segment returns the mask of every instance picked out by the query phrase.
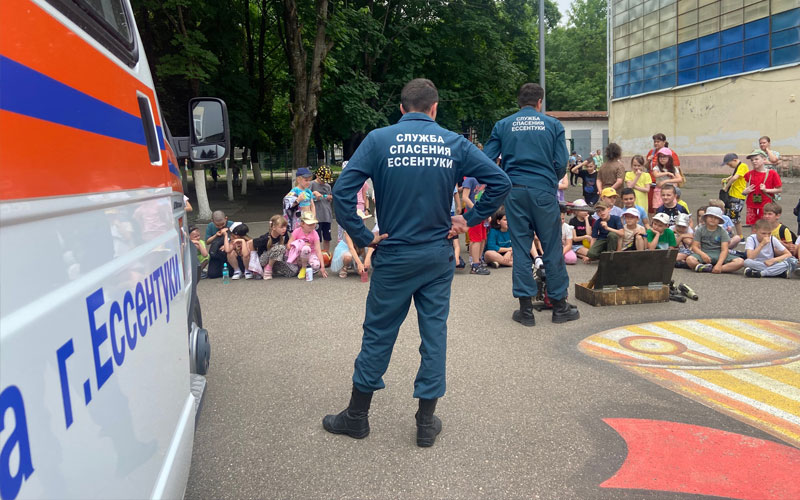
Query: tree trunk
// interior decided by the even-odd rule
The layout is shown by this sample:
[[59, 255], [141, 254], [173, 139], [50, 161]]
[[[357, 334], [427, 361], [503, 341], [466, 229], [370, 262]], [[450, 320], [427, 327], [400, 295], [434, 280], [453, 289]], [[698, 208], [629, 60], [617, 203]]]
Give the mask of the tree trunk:
[[195, 166], [192, 170], [192, 175], [196, 193], [197, 201], [198, 219], [203, 220], [210, 220], [212, 214], [206, 189], [205, 168], [201, 165], [199, 166]]
[[187, 160], [179, 160], [178, 163], [181, 174], [182, 184], [185, 193], [189, 191], [188, 178], [186, 164]]
[[242, 183], [241, 184], [241, 195], [245, 197], [247, 193], [248, 169], [247, 167], [248, 163], [249, 157], [247, 148], [246, 147], [244, 152], [243, 152], [241, 168]]
[[264, 187], [264, 182], [262, 176], [258, 155], [255, 146], [250, 151], [250, 160], [253, 171], [255, 184], [258, 187]]
[[228, 201], [234, 201], [233, 180], [233, 170], [230, 166], [230, 159], [225, 159], [225, 168], [227, 188], [228, 197]]

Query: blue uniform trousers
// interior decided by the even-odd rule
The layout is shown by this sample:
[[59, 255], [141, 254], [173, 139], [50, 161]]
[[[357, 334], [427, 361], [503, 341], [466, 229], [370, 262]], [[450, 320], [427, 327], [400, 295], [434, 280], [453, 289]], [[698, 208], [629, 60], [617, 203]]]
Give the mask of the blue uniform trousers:
[[569, 281], [562, 250], [560, 210], [555, 193], [543, 191], [535, 188], [514, 185], [505, 202], [506, 212], [513, 252], [513, 297], [535, 297], [538, 289], [532, 273], [532, 258], [530, 253], [535, 233], [539, 237], [543, 252], [542, 257], [546, 271], [548, 296], [555, 301], [566, 297]]
[[444, 395], [446, 386], [445, 379], [447, 323], [452, 280], [454, 273], [453, 244], [449, 239], [436, 242], [414, 245], [401, 245], [379, 246], [373, 259], [374, 267], [367, 299], [361, 350], [355, 361], [353, 384], [361, 392], [371, 392], [384, 388], [383, 376], [387, 369], [400, 326], [406, 317], [413, 296], [417, 313], [421, 344], [419, 349], [421, 360], [415, 383], [414, 397], [426, 399], [438, 398]]

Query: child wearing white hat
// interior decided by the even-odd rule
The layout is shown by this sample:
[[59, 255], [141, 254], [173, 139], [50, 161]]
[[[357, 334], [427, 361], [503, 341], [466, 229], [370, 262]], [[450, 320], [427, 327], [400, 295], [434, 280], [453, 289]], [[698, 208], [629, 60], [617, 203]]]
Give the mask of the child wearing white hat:
[[732, 273], [744, 267], [744, 260], [728, 253], [730, 238], [727, 231], [722, 228], [722, 223], [724, 222], [722, 209], [710, 205], [703, 216], [704, 225], [698, 228], [695, 233], [692, 248], [693, 253], [686, 260], [688, 267], [698, 272], [723, 273]]

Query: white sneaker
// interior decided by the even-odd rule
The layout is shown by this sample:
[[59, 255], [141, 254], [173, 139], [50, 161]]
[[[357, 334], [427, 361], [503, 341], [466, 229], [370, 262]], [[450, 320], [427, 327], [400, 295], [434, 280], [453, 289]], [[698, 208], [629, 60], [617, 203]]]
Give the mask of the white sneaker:
[[250, 271], [245, 271], [244, 275], [246, 280], [252, 279], [253, 277], [253, 273]]
[[238, 280], [240, 279], [242, 275], [241, 271], [237, 271], [239, 270], [235, 271], [231, 278], [233, 280]]

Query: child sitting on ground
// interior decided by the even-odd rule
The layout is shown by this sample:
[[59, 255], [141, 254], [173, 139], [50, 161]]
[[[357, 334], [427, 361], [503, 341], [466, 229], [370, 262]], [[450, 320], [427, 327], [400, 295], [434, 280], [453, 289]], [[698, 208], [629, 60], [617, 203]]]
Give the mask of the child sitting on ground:
[[708, 207], [709, 206], [702, 206], [697, 209], [696, 214], [696, 222], [697, 222], [694, 228], [694, 232], [695, 231], [702, 225], [703, 225], [703, 218]]
[[713, 206], [719, 208], [723, 211], [723, 222], [722, 226], [728, 233], [731, 239], [729, 245], [730, 250], [735, 250], [742, 239], [740, 235], [736, 231], [735, 225], [728, 215], [725, 214], [725, 204], [719, 199], [709, 199], [709, 206]]
[[[331, 268], [332, 272], [338, 272], [339, 278], [346, 278], [348, 273], [348, 268], [352, 266], [355, 267], [359, 274], [364, 273], [367, 269], [365, 262], [361, 259], [365, 257], [363, 249], [357, 248], [347, 233], [343, 230], [342, 237], [334, 250], [333, 256], [331, 262]], [[361, 210], [356, 210], [358, 214], [363, 220], [370, 217], [364, 214]]]
[[510, 234], [508, 231], [508, 223], [504, 208], [502, 207], [493, 215], [490, 229], [487, 237], [486, 250], [484, 256], [485, 262], [495, 268], [502, 266], [509, 267], [513, 266], [513, 258]]
[[623, 229], [624, 233], [622, 238], [618, 243], [618, 251], [646, 250], [646, 231], [644, 226], [639, 225], [639, 221], [640, 213], [636, 208], [632, 207], [625, 210], [623, 214], [623, 220], [625, 225]]
[[670, 229], [674, 225], [677, 215], [683, 213], [688, 214], [688, 210], [678, 203], [676, 193], [676, 187], [671, 184], [664, 184], [661, 189], [662, 205], [656, 209], [656, 213], [665, 213], [669, 219], [669, 225]]
[[242, 268], [244, 272], [245, 279], [253, 279], [253, 273], [245, 263], [250, 263], [250, 256], [252, 247], [250, 243], [251, 239], [247, 234], [249, 230], [248, 226], [243, 223], [234, 223], [230, 229], [230, 233], [231, 237], [225, 239], [224, 249], [227, 255], [227, 259], [229, 266], [233, 271], [231, 279], [236, 280], [240, 279], [242, 275]]
[[292, 233], [300, 222], [301, 213], [310, 212], [315, 216], [316, 212], [316, 208], [313, 200], [314, 196], [310, 188], [312, 175], [308, 168], [302, 167], [297, 170], [296, 175], [295, 186], [283, 197], [283, 209], [285, 218], [287, 219], [289, 231]]
[[686, 214], [681, 214], [676, 218], [676, 222], [674, 227], [679, 253], [678, 253], [675, 265], [676, 268], [689, 268], [686, 264], [686, 258], [692, 254], [692, 244], [694, 240], [694, 232], [690, 226], [690, 217]]
[[577, 262], [577, 256], [573, 249], [573, 229], [571, 225], [565, 222], [565, 212], [561, 211], [562, 233], [562, 252], [564, 256], [565, 264], [572, 265]]
[[624, 188], [621, 192], [621, 196], [623, 207], [623, 211], [632, 208], [636, 209], [639, 213], [638, 224], [646, 228], [649, 228], [649, 220], [647, 216], [647, 211], [641, 206], [635, 204], [636, 200], [634, 190], [630, 188]]
[[274, 273], [279, 276], [291, 277], [296, 275], [297, 271], [288, 266], [285, 261], [289, 236], [287, 233], [288, 223], [284, 217], [280, 215], [274, 215], [269, 222], [269, 231], [265, 234], [255, 239], [251, 242], [252, 248], [259, 257], [259, 264], [262, 268], [263, 279], [268, 280], [272, 279]]
[[590, 210], [586, 202], [582, 199], [578, 199], [571, 205], [570, 210], [574, 216], [570, 219], [569, 223], [573, 228], [573, 250], [577, 256], [582, 258], [586, 257], [589, 248], [591, 244], [592, 221], [589, 215]]
[[677, 247], [677, 242], [673, 230], [669, 228], [669, 216], [665, 213], [661, 212], [654, 215], [652, 219], [651, 229], [647, 229], [647, 249], [651, 250], [660, 249], [667, 249]]
[[312, 191], [316, 213], [316, 217], [319, 222], [317, 231], [322, 242], [322, 250], [327, 253], [330, 249], [332, 212], [331, 206], [332, 198], [332, 190], [330, 184], [332, 180], [332, 174], [330, 168], [326, 165], [322, 165], [317, 168], [315, 180], [311, 184], [310, 188]]
[[299, 265], [298, 274], [298, 279], [306, 279], [306, 268], [310, 267], [314, 273], [319, 272], [323, 278], [327, 278], [327, 272], [322, 264], [323, 260], [319, 237], [315, 230], [316, 226], [318, 222], [310, 211], [302, 212], [300, 226], [293, 231], [287, 245], [288, 250], [287, 263]]
[[200, 239], [200, 230], [195, 226], [193, 225], [188, 227], [190, 242], [194, 245], [197, 250], [198, 270], [201, 273], [199, 278], [204, 278], [206, 274], [206, 270], [209, 260], [209, 253], [204, 240]]
[[744, 263], [745, 267], [744, 273], [745, 277], [776, 277], [789, 278], [795, 267], [794, 262], [790, 261], [792, 254], [779, 239], [772, 235], [772, 230], [770, 222], [762, 218], [755, 223], [752, 234], [746, 239], [746, 247], [747, 259]]
[[693, 254], [687, 257], [686, 261], [688, 266], [696, 272], [709, 272], [717, 274], [722, 272], [731, 273], [743, 267], [744, 259], [728, 254], [730, 236], [721, 226], [723, 219], [723, 211], [716, 207], [708, 207], [704, 216], [704, 225], [698, 228], [694, 236], [694, 241], [692, 246]]
[[764, 206], [764, 213], [763, 218], [769, 222], [772, 233], [787, 249], [793, 257], [797, 252], [797, 247], [794, 243], [798, 236], [786, 226], [780, 223], [780, 217], [782, 213], [782, 207], [778, 204], [773, 202]]
[[592, 229], [592, 241], [586, 257], [583, 258], [584, 262], [591, 260], [598, 260], [601, 252], [608, 251], [615, 251], [619, 245], [619, 239], [624, 235], [623, 224], [621, 220], [618, 216], [610, 215], [610, 206], [607, 202], [600, 200], [595, 205], [595, 211], [599, 218], [593, 222]]

